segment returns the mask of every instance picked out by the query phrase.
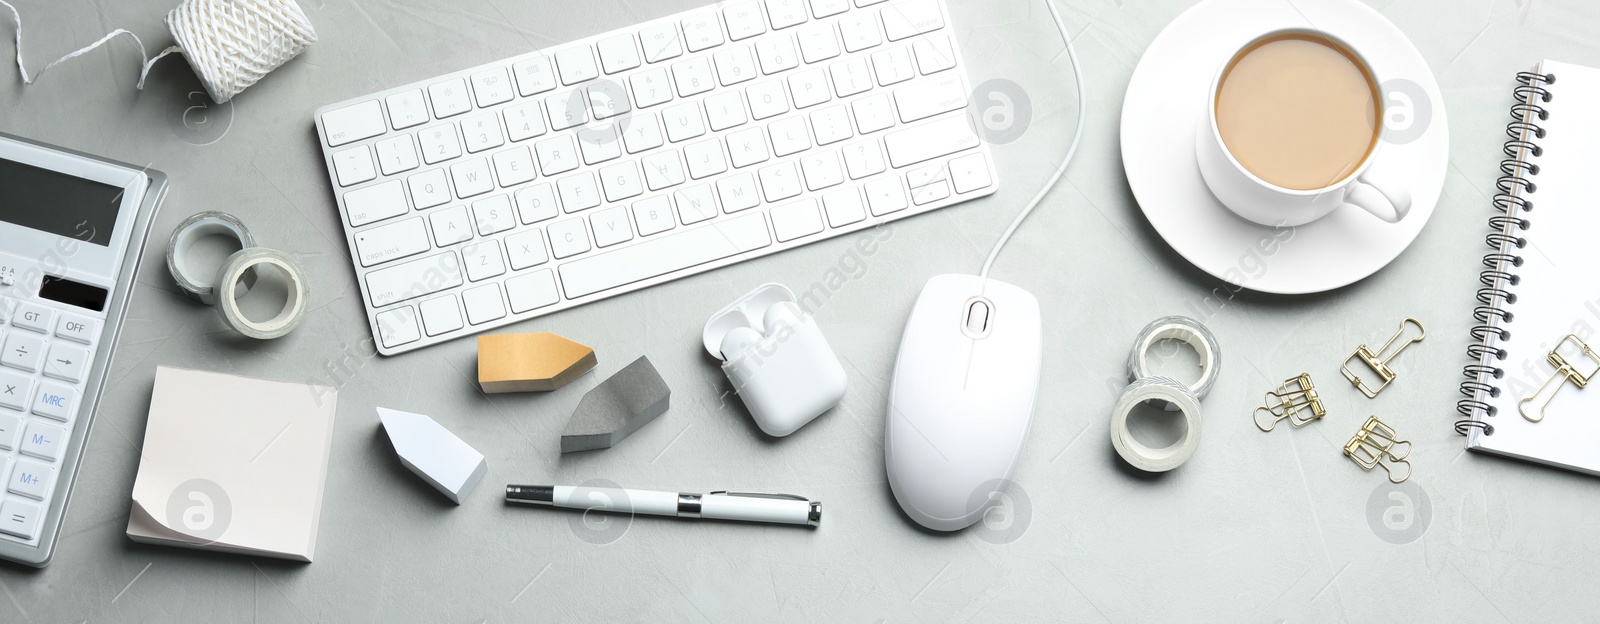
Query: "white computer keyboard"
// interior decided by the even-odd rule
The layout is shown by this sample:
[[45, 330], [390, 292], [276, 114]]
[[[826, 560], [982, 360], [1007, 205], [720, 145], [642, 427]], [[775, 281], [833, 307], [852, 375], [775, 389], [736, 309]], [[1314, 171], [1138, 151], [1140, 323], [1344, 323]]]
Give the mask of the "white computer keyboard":
[[[37, 540], [44, 512], [53, 498], [58, 470], [63, 458], [100, 331], [100, 319], [88, 317], [84, 310], [72, 311], [52, 308], [42, 301], [28, 302], [4, 301], [0, 307], [0, 407], [0, 475], [7, 475], [4, 496], [0, 496], [0, 534], [28, 543]], [[4, 323], [7, 312], [11, 316], [9, 324]]]
[[966, 114], [970, 91], [945, 5], [941, 0], [753, 0], [719, 4], [323, 107], [314, 116], [378, 351], [396, 354], [990, 194], [998, 183], [990, 158]]

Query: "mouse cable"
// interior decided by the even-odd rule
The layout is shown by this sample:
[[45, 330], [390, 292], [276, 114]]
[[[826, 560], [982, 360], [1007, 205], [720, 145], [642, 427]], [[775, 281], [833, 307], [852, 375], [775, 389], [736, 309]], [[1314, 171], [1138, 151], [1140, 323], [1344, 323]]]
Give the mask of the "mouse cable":
[[1080, 68], [1071, 37], [1054, 6], [1053, 0], [1046, 0], [1046, 4], [1058, 29], [1066, 44], [1066, 50], [1073, 70], [1074, 84], [1078, 92], [1079, 109], [1076, 127], [1070, 146], [1063, 161], [1044, 185], [1012, 222], [1002, 235], [990, 252], [980, 272], [980, 277], [986, 278], [993, 262], [1021, 223], [1025, 220], [1047, 193], [1053, 189], [1066, 170], [1076, 151], [1084, 128], [1087, 100]]

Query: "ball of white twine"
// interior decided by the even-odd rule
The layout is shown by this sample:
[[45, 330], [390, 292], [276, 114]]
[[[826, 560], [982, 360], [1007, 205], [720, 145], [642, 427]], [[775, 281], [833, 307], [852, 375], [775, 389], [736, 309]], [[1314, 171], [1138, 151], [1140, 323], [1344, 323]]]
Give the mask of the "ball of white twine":
[[166, 23], [177, 44], [150, 58], [138, 36], [124, 29], [117, 29], [94, 43], [54, 61], [30, 78], [22, 59], [22, 27], [20, 15], [8, 1], [0, 0], [11, 12], [17, 27], [15, 38], [17, 64], [24, 83], [30, 85], [60, 63], [83, 55], [121, 34], [133, 38], [144, 59], [137, 88], [142, 89], [149, 70], [154, 63], [174, 52], [183, 54], [209, 94], [218, 103], [224, 103], [306, 49], [317, 40], [313, 27], [295, 0], [186, 0], [166, 16]]

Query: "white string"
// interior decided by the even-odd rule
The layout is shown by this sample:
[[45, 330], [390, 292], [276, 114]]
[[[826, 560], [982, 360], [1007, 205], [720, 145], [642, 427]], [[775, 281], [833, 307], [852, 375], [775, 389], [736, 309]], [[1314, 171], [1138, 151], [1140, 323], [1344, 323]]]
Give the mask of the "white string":
[[1046, 194], [1053, 189], [1066, 170], [1076, 151], [1083, 132], [1087, 101], [1082, 75], [1071, 37], [1055, 8], [1052, 0], [1046, 0], [1046, 4], [1059, 31], [1066, 43], [1066, 49], [1073, 72], [1074, 82], [1079, 98], [1079, 112], [1075, 131], [1069, 148], [1063, 161], [1045, 184], [1018, 215], [1002, 235], [990, 252], [979, 275], [986, 278], [991, 266], [1000, 252], [1020, 225], [1041, 201]]
[[222, 104], [258, 81], [268, 73], [297, 55], [317, 40], [311, 24], [294, 0], [186, 0], [166, 16], [166, 23], [177, 44], [166, 48], [151, 59], [138, 35], [119, 28], [91, 44], [50, 63], [31, 77], [24, 65], [22, 43], [22, 20], [16, 8], [5, 0], [0, 3], [9, 9], [16, 25], [15, 41], [17, 66], [25, 85], [31, 85], [57, 65], [90, 52], [121, 34], [134, 39], [143, 60], [137, 88], [142, 90], [149, 71], [156, 62], [175, 52], [183, 54], [213, 99]]

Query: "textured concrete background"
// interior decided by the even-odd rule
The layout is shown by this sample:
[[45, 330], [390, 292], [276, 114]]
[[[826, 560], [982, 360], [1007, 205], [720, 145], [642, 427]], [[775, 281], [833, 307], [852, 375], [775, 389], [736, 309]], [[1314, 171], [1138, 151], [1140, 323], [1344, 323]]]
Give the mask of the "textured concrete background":
[[[1040, 0], [951, 1], [951, 11], [973, 82], [1002, 77], [1022, 85], [1034, 105], [1029, 128], [1017, 142], [994, 147], [1004, 184], [995, 196], [894, 224], [891, 237], [858, 267], [844, 237], [515, 326], [557, 332], [598, 348], [598, 371], [551, 395], [479, 395], [472, 339], [393, 358], [369, 357], [365, 322], [310, 117], [314, 107], [703, 5], [705, 0], [555, 2], [302, 0], [322, 42], [227, 106], [210, 105], [182, 61], [165, 62], [138, 93], [135, 53], [121, 40], [24, 87], [8, 65], [0, 74], [0, 130], [161, 169], [173, 179], [154, 239], [197, 210], [227, 209], [250, 223], [261, 243], [291, 252], [312, 272], [313, 309], [296, 334], [272, 343], [246, 343], [175, 292], [157, 252], [148, 255], [53, 565], [41, 571], [0, 564], [0, 621], [463, 622], [591, 619], [673, 621], [1441, 621], [1583, 621], [1600, 609], [1595, 587], [1600, 480], [1472, 453], [1450, 427], [1513, 74], [1545, 57], [1600, 65], [1600, 4], [1578, 0], [1367, 0], [1416, 42], [1439, 79], [1449, 114], [1452, 165], [1433, 223], [1387, 270], [1339, 292], [1284, 298], [1241, 293], [1208, 313], [1225, 352], [1222, 378], [1205, 405], [1204, 444], [1188, 465], [1157, 479], [1131, 473], [1107, 443], [1108, 412], [1130, 340], [1152, 317], [1205, 312], [1201, 301], [1222, 284], [1177, 257], [1141, 216], [1121, 172], [1117, 130], [1124, 88], [1142, 51], [1191, 1], [1060, 0], [1092, 85], [1083, 148], [1065, 179], [1001, 256], [993, 275], [1037, 294], [1047, 318], [1044, 381], [1031, 437], [1005, 517], [953, 536], [920, 532], [895, 506], [881, 467], [884, 395], [905, 314], [930, 275], [977, 270], [990, 245], [1066, 148], [1076, 110], [1061, 46]], [[307, 565], [134, 544], [123, 535], [156, 364], [340, 386], [339, 409], [315, 563]], [[724, 302], [767, 280], [805, 289], [836, 267], [853, 272], [817, 316], [851, 375], [843, 405], [786, 439], [764, 438], [738, 405], [721, 402], [728, 385], [698, 342], [701, 323]], [[585, 519], [579, 514], [504, 506], [497, 491], [504, 483], [575, 483], [598, 479], [648, 489], [790, 491], [823, 500], [828, 514], [820, 530], [647, 518]], [[671, 411], [614, 449], [562, 458], [557, 436], [584, 391], [643, 353], [675, 389]], [[430, 414], [487, 455], [490, 469], [478, 491], [457, 509], [404, 469], [379, 431], [374, 405]], [[160, 20], [175, 0], [105, 1], [22, 1], [30, 70], [119, 26], [137, 32], [152, 49], [170, 42]], [[1398, 359], [1402, 378], [1374, 402], [1339, 381], [1337, 364], [1358, 344], [1382, 339], [1405, 314], [1424, 320], [1430, 337]], [[1338, 450], [1369, 412], [1378, 414], [1415, 443], [1413, 487], [1391, 496], [1383, 474], [1359, 471]], [[1263, 391], [1304, 370], [1319, 379], [1331, 415], [1305, 429], [1260, 434], [1248, 420]]]

